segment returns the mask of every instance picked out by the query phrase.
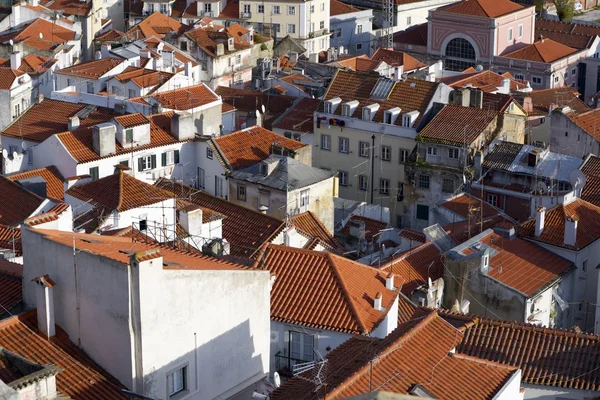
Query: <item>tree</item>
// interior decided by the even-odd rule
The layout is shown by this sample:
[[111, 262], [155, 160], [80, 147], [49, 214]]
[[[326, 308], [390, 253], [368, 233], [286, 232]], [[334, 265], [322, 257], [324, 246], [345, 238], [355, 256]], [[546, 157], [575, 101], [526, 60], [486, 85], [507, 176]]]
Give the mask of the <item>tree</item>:
[[565, 22], [569, 22], [572, 20], [574, 13], [574, 6], [575, 0], [553, 0], [554, 4], [556, 8], [557, 14], [560, 20]]

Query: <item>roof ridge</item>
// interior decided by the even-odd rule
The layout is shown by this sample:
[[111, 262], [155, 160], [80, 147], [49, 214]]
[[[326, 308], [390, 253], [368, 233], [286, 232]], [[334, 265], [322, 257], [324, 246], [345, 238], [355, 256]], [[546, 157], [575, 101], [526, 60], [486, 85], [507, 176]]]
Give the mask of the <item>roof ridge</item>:
[[518, 367], [508, 364], [504, 364], [473, 356], [472, 356], [457, 352], [451, 352], [449, 355], [454, 358], [459, 359], [470, 362], [486, 365], [492, 367], [505, 369], [515, 371], [519, 369]]
[[336, 277], [342, 288], [343, 294], [347, 301], [350, 306], [350, 309], [355, 318], [358, 323], [360, 329], [362, 334], [367, 334], [368, 332], [366, 325], [360, 316], [357, 308], [352, 299], [349, 295], [349, 290], [342, 276], [338, 270], [338, 266], [335, 261], [331, 253], [326, 253], [326, 257], [328, 260], [328, 264]]

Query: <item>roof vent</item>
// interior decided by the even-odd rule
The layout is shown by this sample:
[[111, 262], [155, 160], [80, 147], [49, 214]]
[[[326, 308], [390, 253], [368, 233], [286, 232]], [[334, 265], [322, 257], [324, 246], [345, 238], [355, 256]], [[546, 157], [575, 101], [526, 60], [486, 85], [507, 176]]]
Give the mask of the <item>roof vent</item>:
[[381, 292], [378, 292], [375, 297], [374, 300], [374, 309], [380, 311], [384, 310], [383, 309], [382, 304], [382, 296]]
[[386, 278], [386, 289], [391, 290], [395, 290], [394, 283], [394, 275], [391, 271]]

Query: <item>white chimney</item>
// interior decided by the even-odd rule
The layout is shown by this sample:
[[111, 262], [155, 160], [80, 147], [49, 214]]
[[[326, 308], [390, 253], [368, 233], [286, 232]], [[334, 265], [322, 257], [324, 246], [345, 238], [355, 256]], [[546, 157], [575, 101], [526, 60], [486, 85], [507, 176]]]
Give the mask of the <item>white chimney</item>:
[[283, 236], [284, 241], [284, 245], [289, 247], [290, 246], [291, 246], [292, 237], [295, 233], [295, 228], [293, 227], [289, 227], [284, 233], [284, 238]]
[[73, 131], [79, 128], [80, 122], [78, 116], [73, 116], [68, 118], [68, 129], [69, 131]]
[[501, 89], [502, 89], [501, 93], [505, 94], [509, 94], [510, 92], [510, 84], [511, 82], [509, 78], [503, 78], [501, 82]]
[[15, 51], [10, 54], [10, 65], [11, 69], [19, 69], [20, 66], [22, 61], [22, 53], [19, 51]]
[[538, 207], [536, 212], [535, 231], [535, 236], [538, 237], [542, 234], [544, 228], [545, 218], [545, 214], [546, 208], [544, 207]]
[[175, 112], [171, 120], [171, 135], [179, 141], [189, 140], [195, 138], [195, 130], [194, 128], [192, 114], [185, 112]]
[[382, 311], [383, 307], [382, 306], [382, 294], [379, 292], [378, 292], [375, 297], [374, 302], [374, 309], [380, 311]]
[[394, 283], [394, 274], [391, 272], [387, 275], [386, 280], [386, 289], [391, 290], [395, 290]]
[[202, 232], [202, 226], [203, 216], [202, 209], [194, 206], [190, 206], [185, 208], [181, 210], [179, 214], [180, 218], [180, 223], [182, 227], [185, 231], [191, 235], [201, 236]]
[[565, 217], [565, 224], [564, 241], [564, 245], [575, 246], [576, 242], [578, 219], [576, 216], [571, 216], [569, 217]]
[[36, 302], [38, 326], [39, 330], [49, 338], [55, 336], [54, 302], [53, 304], [53, 288], [56, 284], [47, 274], [31, 280], [37, 284], [36, 293]]

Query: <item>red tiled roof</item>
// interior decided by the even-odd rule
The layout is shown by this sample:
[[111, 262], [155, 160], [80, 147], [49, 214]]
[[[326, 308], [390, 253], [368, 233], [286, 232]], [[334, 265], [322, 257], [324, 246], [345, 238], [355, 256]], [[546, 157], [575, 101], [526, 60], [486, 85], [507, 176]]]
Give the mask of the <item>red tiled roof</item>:
[[596, 139], [600, 139], [600, 108], [597, 108], [578, 114], [575, 112], [568, 112], [565, 114], [567, 118], [584, 131]]
[[321, 222], [316, 215], [309, 211], [296, 215], [291, 218], [292, 225], [300, 232], [313, 238], [317, 239], [328, 248], [333, 251], [337, 251], [342, 248], [339, 243]]
[[591, 109], [578, 97], [579, 95], [573, 88], [566, 86], [558, 88], [538, 90], [531, 91], [523, 95], [531, 97], [533, 107], [533, 111], [528, 111], [529, 115], [547, 116], [550, 112], [550, 105], [553, 104], [555, 108], [567, 106], [577, 113], [585, 113]]
[[499, 214], [497, 213], [501, 212], [486, 202], [465, 193], [463, 193], [439, 205], [457, 214], [466, 219], [475, 214], [481, 215], [481, 207], [483, 207], [483, 218]]
[[419, 133], [419, 138], [424, 141], [429, 142], [457, 145], [471, 144], [492, 124], [497, 117], [497, 112], [486, 108], [465, 107], [453, 105], [446, 105]]
[[0, 249], [4, 249], [14, 251], [15, 256], [18, 257], [22, 256], [21, 228], [7, 227], [0, 225]]
[[427, 43], [428, 31], [428, 24], [426, 23], [413, 26], [403, 31], [400, 31], [393, 34], [393, 42], [405, 45], [421, 46], [426, 47], [428, 42]]
[[[58, 60], [41, 55], [32, 53], [27, 55], [22, 58], [21, 63], [18, 69], [23, 72], [27, 73], [30, 75], [37, 75], [41, 74], [45, 72], [57, 62]], [[0, 65], [6, 67], [10, 67], [10, 59], [0, 59]]]
[[581, 194], [581, 199], [595, 205], [600, 207], [600, 158], [594, 155], [590, 154], [583, 164], [580, 168], [586, 178], [586, 183]]
[[133, 40], [137, 40], [153, 36], [163, 39], [167, 33], [173, 32], [177, 35], [181, 35], [184, 31], [188, 29], [187, 25], [183, 24], [176, 20], [159, 12], [155, 12], [133, 27], [126, 32], [126, 35]]
[[543, 39], [534, 43], [512, 52], [502, 55], [503, 57], [544, 63], [552, 63], [568, 56], [578, 51], [577, 49], [565, 45], [550, 39]]
[[443, 228], [456, 243], [461, 243], [487, 230], [496, 227], [500, 227], [509, 228], [514, 226], [516, 224], [502, 215], [494, 215], [481, 219], [478, 215], [471, 219], [458, 222], [452, 222], [443, 227]]
[[37, 195], [27, 190], [17, 183], [10, 180], [4, 177], [0, 177], [0, 224], [7, 227], [21, 224], [24, 220], [32, 215], [42, 204], [45, 201]]
[[66, 203], [58, 203], [47, 211], [37, 215], [28, 218], [24, 221], [28, 226], [33, 226], [49, 222], [58, 220], [61, 214], [68, 210], [70, 206]]
[[143, 88], [155, 86], [164, 83], [170, 79], [175, 75], [170, 73], [137, 67], [129, 66], [121, 73], [113, 77], [123, 83], [131, 81], [138, 87]]
[[371, 57], [372, 60], [379, 61], [384, 61], [389, 65], [393, 67], [400, 66], [404, 66], [404, 72], [407, 72], [426, 67], [426, 65], [422, 63], [413, 57], [406, 53], [383, 48], [378, 48], [375, 52]]
[[364, 222], [365, 226], [365, 239], [369, 242], [373, 241], [373, 236], [377, 234], [388, 227], [388, 224], [382, 221], [377, 220], [365, 217], [358, 215], [353, 215], [348, 221], [344, 227], [342, 231], [342, 235], [348, 236], [350, 232], [350, 228], [349, 221], [360, 221]]
[[[385, 100], [377, 100], [371, 99], [371, 92], [380, 79], [379, 75], [339, 70], [338, 69], [324, 96], [325, 101], [339, 96], [344, 102], [356, 100], [360, 103], [358, 108], [372, 104], [379, 104], [380, 108], [373, 117], [373, 122], [382, 122], [384, 111], [398, 106], [404, 112], [419, 111], [419, 115], [416, 120], [414, 126], [417, 126], [430, 102], [432, 97], [438, 86], [438, 83], [410, 79], [394, 82], [389, 94]], [[342, 106], [336, 108], [336, 114], [341, 115]], [[401, 118], [397, 118], [396, 124], [401, 124]]]
[[0, 90], [10, 90], [12, 87], [16, 79], [25, 74], [22, 71], [15, 69], [4, 67], [0, 67]]
[[306, 146], [306, 144], [290, 139], [258, 126], [254, 126], [213, 139], [225, 159], [232, 169], [241, 169], [266, 159], [271, 153], [272, 144], [291, 150], [297, 150]]
[[302, 98], [299, 102], [294, 105], [274, 122], [272, 129], [278, 129], [304, 133], [313, 133], [314, 129], [313, 118], [314, 113], [318, 108], [321, 100], [308, 98]]
[[114, 117], [115, 121], [120, 124], [124, 128], [130, 128], [141, 125], [150, 124], [150, 122], [143, 114], [139, 113], [135, 113], [133, 114], [127, 114], [119, 116]]
[[[532, 240], [556, 246], [577, 250], [582, 249], [594, 242], [600, 238], [600, 220], [597, 215], [600, 215], [600, 208], [579, 198], [567, 204], [561, 204], [545, 212], [544, 228], [540, 236], [535, 237], [535, 229], [536, 219], [535, 217], [523, 223], [520, 227], [518, 231], [519, 236]], [[578, 222], [575, 246], [564, 245], [565, 223], [565, 217], [574, 217], [578, 218]]]
[[53, 48], [58, 44], [61, 44], [75, 39], [76, 32], [63, 27], [48, 20], [38, 18], [14, 30], [8, 30], [0, 33], [0, 42], [7, 42], [12, 39], [15, 42], [22, 42], [39, 50], [49, 50]]
[[382, 294], [382, 306], [388, 311], [398, 293], [398, 288], [391, 290], [386, 289], [385, 280], [387, 274], [376, 269], [329, 253], [306, 250], [271, 244], [265, 249], [265, 253], [258, 256], [254, 268], [269, 270], [276, 278], [271, 291], [271, 320], [322, 329], [360, 334], [369, 334], [385, 317], [386, 313], [375, 309], [373, 305], [376, 294]]
[[95, 41], [115, 41], [119, 39], [123, 36], [125, 35], [125, 33], [117, 30], [115, 29], [110, 29], [110, 30], [102, 34], [95, 37]]
[[199, 84], [192, 86], [163, 92], [154, 94], [151, 97], [160, 103], [164, 108], [174, 110], [188, 110], [220, 100], [218, 96], [204, 84]]
[[504, 79], [508, 78], [510, 81], [510, 91], [517, 91], [526, 88], [527, 84], [523, 82], [515, 80], [514, 78], [498, 74], [492, 71], [484, 70], [486, 71], [465, 73], [458, 75], [439, 79], [439, 81], [444, 83], [454, 88], [470, 86], [478, 88], [488, 93], [495, 92], [500, 88]]
[[[2, 133], [4, 135], [37, 142], [42, 142], [54, 134], [67, 131], [68, 127], [68, 118], [77, 114], [86, 108], [87, 104], [80, 104], [48, 99], [45, 99], [40, 103], [33, 104], [28, 110], [6, 127]], [[114, 110], [100, 107], [98, 107], [90, 114], [85, 118], [80, 118], [80, 129], [87, 128], [100, 123], [106, 122], [114, 116]]]
[[361, 11], [361, 10], [351, 5], [347, 4], [344, 3], [338, 0], [330, 0], [330, 16], [334, 16]]
[[600, 28], [594, 25], [583, 24], [572, 22], [568, 22], [558, 21], [547, 19], [536, 19], [535, 24], [536, 31], [539, 30], [575, 34], [579, 35], [596, 36], [600, 36]]
[[524, 6], [507, 0], [464, 0], [440, 9], [440, 11], [459, 14], [491, 18], [495, 18], [518, 11], [524, 9]]
[[402, 286], [402, 293], [408, 296], [419, 286], [428, 283], [428, 277], [433, 281], [442, 277], [444, 269], [441, 253], [433, 243], [428, 242], [405, 253], [398, 258], [382, 265], [379, 269], [393, 272], [396, 277], [396, 285]]
[[313, 83], [314, 81], [310, 78], [305, 75], [297, 73], [292, 73], [294, 74], [287, 75], [279, 78], [280, 80], [289, 84], [305, 92], [310, 93], [310, 90], [303, 86], [301, 82]]
[[51, 0], [47, 1], [44, 1], [43, 5], [48, 8], [52, 10], [59, 10], [64, 12], [64, 14], [68, 15], [87, 16], [90, 12], [92, 10], [92, 6], [91, 2], [84, 2], [77, 0]]
[[[205, 27], [200, 27], [194, 30], [186, 32], [185, 36], [193, 42], [211, 57], [217, 57], [217, 44], [225, 42], [223, 56], [237, 51], [250, 48], [251, 44], [238, 34], [243, 31], [239, 28], [246, 29], [240, 26], [238, 27], [234, 27], [230, 33], [229, 28], [227, 28], [217, 31], [214, 27], [209, 26]], [[234, 49], [230, 51], [227, 45], [227, 39], [232, 37], [234, 38]]]
[[374, 389], [406, 395], [416, 383], [438, 399], [459, 400], [493, 399], [516, 372], [518, 368], [506, 366], [488, 361], [453, 353], [453, 348], [463, 339], [463, 333], [444, 320], [436, 311], [430, 311], [425, 316], [411, 320], [401, 325], [384, 339], [367, 338], [355, 336], [327, 354], [327, 372], [325, 376], [325, 384], [316, 390], [314, 383], [301, 377], [295, 377], [287, 381], [272, 393], [271, 400], [294, 400], [341, 399], [368, 393]]
[[375, 70], [381, 65], [381, 61], [369, 59], [366, 55], [362, 55], [358, 56], [341, 59], [336, 62], [340, 67], [347, 68], [353, 71], [362, 72], [370, 72]]
[[400, 231], [398, 235], [401, 237], [403, 237], [415, 242], [426, 243], [427, 241], [426, 237], [424, 233], [408, 229], [405, 228]]
[[119, 172], [97, 180], [71, 187], [66, 193], [67, 194], [84, 202], [88, 202], [95, 207], [102, 207], [111, 211], [116, 210], [120, 212], [155, 204], [173, 197], [171, 194], [154, 186], [137, 179], [122, 171]]
[[124, 62], [124, 60], [122, 60], [111, 58], [104, 58], [102, 59], [89, 61], [55, 71], [58, 74], [84, 78], [89, 79], [99, 79], [112, 70]]
[[0, 315], [10, 312], [11, 310], [22, 302], [22, 276], [23, 266], [9, 261], [2, 258], [0, 258]]
[[154, 184], [159, 188], [176, 194], [178, 198], [183, 198], [192, 203], [214, 211], [225, 216], [222, 228], [222, 236], [231, 244], [231, 255], [243, 257], [249, 257], [256, 253], [260, 247], [274, 239], [285, 228], [285, 223], [277, 219], [253, 210], [232, 203], [226, 200], [178, 183], [161, 178]]
[[62, 200], [64, 199], [64, 178], [55, 166], [51, 166], [42, 168], [15, 173], [5, 177], [13, 181], [17, 181], [34, 177], [41, 177], [46, 183], [46, 192], [48, 197], [53, 199]]
[[240, 16], [239, 9], [239, 2], [231, 1], [227, 1], [226, 4], [225, 8], [221, 10], [221, 12], [218, 17], [219, 19], [230, 20], [238, 20]]
[[167, 112], [165, 113], [152, 115], [147, 117], [151, 121], [150, 130], [150, 143], [136, 147], [123, 148], [117, 140], [116, 143], [116, 153], [101, 158], [93, 149], [93, 132], [91, 128], [85, 129], [80, 129], [72, 132], [68, 131], [56, 135], [60, 141], [75, 160], [80, 163], [88, 162], [121, 154], [125, 154], [136, 151], [177, 143], [177, 141], [170, 133], [170, 122], [174, 112]]

